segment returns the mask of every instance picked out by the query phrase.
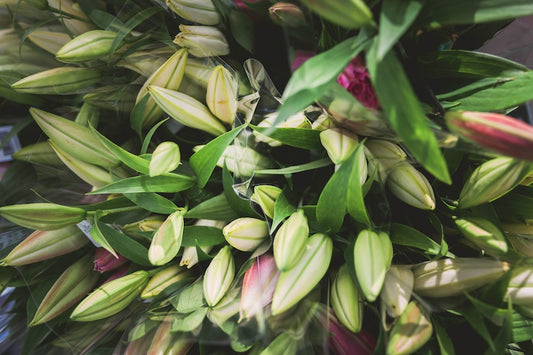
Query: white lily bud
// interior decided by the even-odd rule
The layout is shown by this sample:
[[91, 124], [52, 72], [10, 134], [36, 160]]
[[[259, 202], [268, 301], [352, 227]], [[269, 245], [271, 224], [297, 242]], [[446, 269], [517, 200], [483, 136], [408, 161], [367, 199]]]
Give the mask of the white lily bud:
[[188, 49], [189, 53], [197, 57], [223, 56], [229, 54], [229, 45], [223, 33], [218, 28], [209, 26], [193, 26], [180, 24], [179, 27], [180, 31], [173, 41], [177, 45]]

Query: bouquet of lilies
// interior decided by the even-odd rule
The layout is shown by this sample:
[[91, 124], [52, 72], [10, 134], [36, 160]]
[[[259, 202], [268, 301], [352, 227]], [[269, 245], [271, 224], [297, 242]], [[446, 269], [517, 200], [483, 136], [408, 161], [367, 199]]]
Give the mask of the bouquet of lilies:
[[22, 143], [0, 185], [0, 348], [23, 354], [411, 354], [456, 353], [527, 354], [533, 349], [533, 128], [515, 109], [533, 98], [533, 72], [521, 64], [476, 50], [517, 17], [533, 14], [533, 3], [515, 0], [299, 0], [280, 2], [269, 0], [0, 0], [0, 124], [13, 127], [0, 144], [17, 135]]

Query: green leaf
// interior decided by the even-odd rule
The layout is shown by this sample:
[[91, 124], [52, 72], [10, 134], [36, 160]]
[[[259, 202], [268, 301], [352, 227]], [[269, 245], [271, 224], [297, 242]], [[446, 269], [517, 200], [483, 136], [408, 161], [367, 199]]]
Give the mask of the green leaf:
[[274, 130], [270, 127], [261, 127], [253, 125], [249, 125], [253, 130], [267, 135], [267, 136], [287, 145], [310, 150], [313, 149], [318, 149], [322, 148], [320, 140], [320, 131], [318, 130], [299, 128], [274, 128]]
[[203, 293], [203, 285], [200, 279], [199, 281], [194, 283], [182, 290], [177, 298], [173, 303], [173, 305], [177, 312], [182, 313], [188, 313], [196, 311], [204, 306]]
[[347, 202], [347, 195], [346, 190], [349, 183], [352, 170], [352, 165], [350, 161], [345, 161], [331, 177], [321, 192], [316, 208], [316, 213], [317, 219], [320, 224], [334, 232], [338, 231], [342, 226], [346, 212]]
[[151, 128], [146, 135], [143, 141], [143, 142], [140, 153], [141, 155], [147, 153], [149, 145], [153, 135], [154, 135], [156, 130], [170, 118], [167, 118], [160, 121]]
[[470, 0], [466, 1], [462, 0], [432, 0], [427, 3], [419, 17], [420, 23], [436, 28], [444, 25], [480, 23], [506, 19], [512, 19], [533, 14], [533, 2], [526, 0]]
[[202, 226], [190, 225], [192, 226], [185, 226], [183, 233], [182, 246], [186, 247], [197, 246], [202, 247], [219, 245], [225, 242], [225, 239], [221, 229], [216, 227]]
[[439, 344], [440, 354], [445, 355], [455, 355], [454, 345], [452, 340], [447, 333], [446, 330], [440, 323], [436, 318], [432, 318], [432, 323], [438, 343]]
[[[425, 235], [417, 230], [406, 225], [401, 224], [397, 223], [392, 223], [390, 227], [390, 238], [393, 244], [416, 248], [422, 250], [426, 253], [433, 255], [440, 255], [441, 251], [441, 246], [430, 238]], [[447, 252], [446, 256], [450, 257], [454, 257], [453, 253]]]
[[115, 257], [118, 258], [118, 254], [111, 245], [102, 231], [100, 226], [104, 224], [98, 222], [101, 215], [101, 211], [98, 211], [95, 215], [94, 221], [90, 231], [90, 235], [94, 241], [110, 253]]
[[145, 175], [138, 176], [122, 179], [107, 185], [101, 188], [88, 193], [86, 194], [126, 193], [154, 192], [169, 193], [178, 192], [186, 190], [194, 185], [194, 179], [188, 176], [176, 174], [169, 173], [152, 177]]
[[229, 15], [229, 22], [231, 33], [233, 37], [239, 45], [251, 53], [254, 52], [255, 41], [254, 34], [254, 23], [250, 17], [244, 13], [238, 10], [232, 9]]
[[255, 212], [251, 206], [249, 201], [242, 198], [237, 195], [233, 188], [233, 178], [231, 174], [224, 164], [222, 175], [223, 181], [224, 195], [228, 203], [233, 210], [242, 217], [259, 217], [259, 215]]
[[149, 171], [149, 161], [129, 152], [111, 141], [97, 131], [94, 127], [90, 126], [90, 128], [97, 137], [115, 157], [119, 159], [123, 163], [127, 166], [142, 174], [148, 175]]
[[355, 56], [364, 48], [368, 41], [368, 37], [365, 31], [361, 31], [358, 36], [349, 38], [338, 44], [334, 47], [309, 59], [293, 73], [283, 93], [283, 103], [279, 109], [274, 125], [285, 120], [308, 106], [323, 95], [330, 82], [335, 81], [338, 75]]
[[136, 103], [130, 113], [130, 123], [133, 130], [140, 136], [142, 135], [143, 121], [145, 107], [150, 96], [151, 95], [145, 95], [140, 101]]
[[286, 185], [278, 197], [275, 202], [274, 209], [274, 216], [270, 230], [271, 232], [275, 230], [278, 225], [287, 217], [297, 210], [297, 209], [290, 201], [288, 197], [290, 196], [290, 191]]
[[429, 126], [426, 117], [403, 69], [394, 52], [390, 51], [380, 62], [376, 59], [377, 41], [376, 40], [367, 56], [368, 70], [376, 91], [377, 96], [389, 122], [408, 150], [427, 171], [445, 183], [450, 184], [451, 180], [447, 169], [446, 162], [440, 150], [437, 140]]
[[239, 217], [229, 206], [229, 204], [224, 194], [221, 194], [214, 197], [199, 204], [187, 212], [184, 217], [187, 218], [203, 219], [220, 220], [227, 221], [235, 219]]
[[347, 185], [347, 211], [356, 221], [370, 227], [371, 223], [365, 204], [364, 199], [363, 189], [360, 182], [360, 164], [362, 160], [366, 159], [364, 153], [364, 139], [358, 146], [350, 158], [346, 162], [350, 167], [350, 173]]
[[533, 339], [533, 321], [529, 318], [522, 316], [520, 313], [514, 312], [512, 316], [512, 324], [513, 338], [513, 342], [519, 342], [528, 341]]
[[178, 208], [173, 202], [155, 193], [145, 192], [147, 193], [124, 193], [124, 196], [133, 202], [137, 205], [149, 211], [156, 213], [165, 214], [169, 214], [177, 210]]
[[490, 333], [486, 325], [482, 315], [474, 308], [468, 305], [461, 309], [464, 319], [469, 323], [473, 330], [475, 330], [487, 343], [491, 349], [491, 350], [495, 350], [495, 348], [492, 335]]
[[426, 1], [422, 0], [401, 1], [395, 0], [384, 0], [383, 3], [380, 15], [380, 24], [378, 38], [378, 44], [377, 57], [380, 61], [407, 30], [411, 25], [424, 5]]
[[324, 158], [318, 160], [307, 163], [292, 166], [284, 168], [276, 169], [269, 169], [257, 170], [255, 174], [264, 175], [283, 175], [313, 170], [327, 166], [333, 164], [329, 158]]
[[133, 262], [145, 266], [152, 266], [148, 258], [148, 249], [133, 239], [123, 233], [120, 232], [99, 221], [95, 221], [95, 225], [109, 243], [117, 252]]
[[230, 145], [237, 136], [247, 125], [241, 125], [226, 133], [219, 136], [211, 141], [200, 150], [192, 155], [189, 161], [192, 168], [198, 178], [198, 185], [201, 189], [206, 185], [217, 163], [227, 146]]
[[179, 331], [184, 332], [189, 332], [194, 330], [200, 326], [204, 319], [207, 313], [208, 307], [203, 307], [198, 309], [191, 313], [183, 317], [175, 316], [172, 321], [171, 328], [171, 332], [175, 332]]

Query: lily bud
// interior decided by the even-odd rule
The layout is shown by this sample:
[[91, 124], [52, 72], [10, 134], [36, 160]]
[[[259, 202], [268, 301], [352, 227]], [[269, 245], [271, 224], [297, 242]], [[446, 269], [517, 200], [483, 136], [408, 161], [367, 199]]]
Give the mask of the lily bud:
[[135, 72], [145, 77], [149, 77], [168, 60], [168, 58], [177, 52], [173, 48], [166, 46], [147, 50], [139, 50], [128, 54], [115, 64], [118, 66], [126, 68]]
[[363, 300], [357, 285], [351, 275], [346, 263], [339, 268], [331, 286], [331, 305], [335, 314], [341, 323], [352, 332], [356, 333], [361, 330], [363, 318], [363, 309], [364, 305]]
[[482, 250], [487, 250], [487, 252], [499, 254], [506, 253], [508, 249], [506, 239], [503, 233], [500, 229], [487, 219], [476, 217], [466, 217], [464, 218], [456, 219], [455, 223], [461, 233], [470, 241]]
[[390, 170], [386, 182], [387, 186], [392, 194], [405, 203], [419, 209], [428, 210], [434, 210], [436, 205], [435, 197], [432, 186], [424, 175], [411, 165], [406, 162], [405, 163], [401, 163]]
[[506, 235], [509, 241], [513, 247], [518, 253], [527, 257], [533, 257], [533, 237], [525, 235], [515, 234], [511, 233], [507, 233]]
[[202, 130], [215, 136], [221, 135], [226, 132], [226, 128], [216, 117], [212, 115], [208, 108], [203, 104], [197, 100], [185, 94], [175, 91], [155, 86], [149, 86], [148, 90], [151, 96], [154, 100], [166, 113], [177, 121], [186, 126], [197, 129]]
[[110, 54], [113, 43], [118, 34], [117, 32], [105, 30], [92, 30], [75, 37], [57, 51], [56, 55], [56, 59], [61, 62], [74, 63], [98, 59]]
[[173, 142], [167, 141], [159, 144], [155, 149], [152, 154], [149, 166], [149, 170], [150, 176], [155, 176], [170, 172], [177, 168], [180, 163], [180, 150], [178, 145]]
[[501, 157], [492, 159], [481, 164], [475, 169], [466, 182], [461, 191], [457, 202], [460, 208], [466, 208], [473, 207], [488, 202], [490, 202], [504, 195], [518, 185], [531, 171], [533, 166], [531, 163], [506, 157]]
[[233, 123], [237, 109], [238, 81], [231, 72], [222, 65], [217, 65], [211, 73], [207, 86], [206, 99], [207, 105], [212, 113], [220, 120], [229, 125]]
[[291, 3], [281, 2], [277, 2], [269, 8], [269, 12], [270, 18], [274, 23], [281, 26], [294, 27], [299, 27], [305, 25], [306, 21], [305, 16], [302, 10], [296, 5]]
[[325, 130], [336, 127], [335, 123], [332, 119], [328, 114], [324, 112], [317, 119], [312, 122], [311, 127], [314, 130], [324, 131]]
[[71, 37], [67, 33], [61, 32], [56, 32], [37, 30], [32, 32], [27, 36], [31, 41], [39, 47], [50, 53], [55, 55], [59, 49], [71, 40]]
[[259, 355], [281, 354], [288, 355], [293, 355], [297, 354], [298, 348], [298, 340], [290, 334], [286, 332], [283, 332], [276, 337], [265, 349], [263, 349]]
[[467, 140], [487, 149], [507, 156], [526, 160], [533, 161], [533, 126], [515, 118], [501, 114], [482, 112], [460, 111], [450, 111], [445, 114], [446, 124], [452, 132]]
[[382, 290], [380, 294], [381, 302], [389, 316], [395, 318], [399, 317], [404, 311], [408, 305], [411, 298], [414, 281], [414, 275], [409, 266], [404, 266], [392, 265], [386, 274]]
[[[259, 170], [271, 168], [273, 164], [271, 160], [248, 146], [242, 146], [233, 144], [226, 147], [224, 152], [217, 162], [217, 166], [222, 168], [226, 164], [228, 170], [240, 178], [242, 176], [247, 177], [254, 175], [256, 170]], [[204, 146], [200, 145], [193, 148], [195, 152], [201, 149]]]
[[12, 84], [11, 87], [18, 92], [45, 95], [69, 95], [85, 91], [101, 79], [101, 73], [97, 70], [88, 68], [66, 67], [61, 67], [43, 71], [35, 74], [30, 75]]
[[280, 273], [275, 264], [274, 258], [268, 254], [263, 254], [257, 258], [244, 275], [242, 289], [240, 308], [240, 320], [250, 318], [258, 313], [262, 312], [264, 308], [272, 302], [274, 292]]
[[226, 240], [230, 245], [239, 250], [244, 251], [253, 251], [269, 236], [268, 225], [266, 221], [260, 219], [248, 217], [242, 217], [244, 218], [239, 218], [226, 225], [223, 229], [223, 233]]
[[103, 247], [97, 247], [94, 256], [94, 270], [95, 270], [101, 273], [117, 269], [128, 262], [130, 260], [119, 254], [117, 258]]
[[[81, 9], [78, 3], [74, 3], [73, 1], [69, 0], [48, 0], [48, 5], [55, 9], [73, 16], [75, 18], [68, 18], [68, 16], [62, 16], [60, 19], [62, 24], [64, 24], [67, 29], [74, 34], [82, 34], [97, 28], [91, 24], [89, 19], [85, 13]], [[58, 13], [57, 17], [61, 16]]]
[[[196, 246], [187, 246], [183, 248], [182, 257], [179, 265], [181, 266], [185, 266], [189, 269], [193, 266], [197, 264], [199, 260], [198, 258], [198, 254], [196, 248]], [[212, 246], [205, 246], [199, 248], [206, 254], [210, 252], [212, 248]]]
[[33, 326], [47, 322], [57, 317], [87, 295], [88, 292], [95, 286], [98, 279], [98, 273], [92, 271], [91, 262], [88, 256], [80, 259], [65, 270], [55, 282], [49, 290], [40, 304], [34, 316], [29, 325]]
[[140, 270], [133, 273], [113, 280], [104, 284], [95, 290], [79, 303], [72, 313], [70, 317], [74, 321], [87, 322], [101, 319], [109, 317], [119, 312], [128, 306], [141, 292], [147, 284], [149, 277], [149, 273], [143, 270]]
[[139, 221], [134, 222], [126, 224], [122, 227], [122, 231], [130, 235], [135, 238], [142, 239], [146, 238], [143, 232], [152, 232], [158, 229], [164, 221], [162, 217], [158, 215], [152, 215], [154, 216], [149, 216]]
[[273, 316], [277, 315], [287, 310], [296, 304], [302, 299], [317, 285], [328, 270], [333, 250], [333, 243], [331, 239], [324, 234], [317, 233], [309, 237], [305, 250], [296, 265], [286, 271], [282, 271], [276, 285], [272, 301], [271, 310]]
[[182, 241], [184, 225], [183, 211], [176, 211], [169, 215], [153, 236], [148, 252], [148, 257], [152, 265], [163, 265], [167, 263], [175, 257], [179, 251]]
[[208, 305], [211, 307], [215, 306], [221, 300], [228, 290], [232, 282], [235, 275], [235, 264], [234, 259], [231, 253], [231, 247], [225, 245], [217, 254], [211, 261], [211, 262], [206, 270], [203, 281], [203, 289], [204, 297]]
[[372, 13], [363, 0], [337, 0], [333, 1], [323, 0], [302, 0], [302, 3], [309, 7], [314, 12], [334, 23], [348, 29], [356, 29], [368, 24], [372, 24]]
[[387, 345], [387, 354], [410, 354], [421, 348], [430, 338], [433, 332], [433, 329], [431, 321], [426, 311], [416, 302], [412, 300], [394, 325], [391, 331], [389, 341]]
[[16, 160], [25, 161], [36, 165], [57, 166], [62, 164], [62, 162], [57, 155], [50, 145], [48, 141], [44, 141], [29, 145], [22, 148], [16, 152], [12, 154], [12, 158]]
[[97, 127], [99, 121], [100, 115], [100, 109], [97, 107], [87, 102], [84, 102], [81, 107], [76, 117], [74, 122], [81, 125], [88, 127], [90, 125], [94, 127]]
[[319, 313], [319, 320], [328, 331], [329, 335], [328, 340], [328, 348], [336, 354], [349, 354], [353, 353], [359, 355], [370, 355], [374, 353], [377, 341], [373, 338], [371, 334], [362, 329], [357, 333], [355, 334], [343, 327], [329, 309], [327, 313], [323, 311]]
[[86, 214], [85, 210], [81, 208], [66, 206], [50, 203], [33, 203], [29, 204], [24, 204], [5, 206], [0, 207], [0, 215], [10, 221], [23, 227], [40, 230], [54, 230], [73, 225], [83, 220]]
[[189, 53], [197, 57], [202, 57], [221, 56], [229, 54], [229, 45], [223, 33], [218, 28], [210, 26], [193, 26], [180, 24], [179, 27], [180, 31], [173, 41], [177, 45], [188, 49]]
[[278, 198], [282, 191], [279, 187], [274, 186], [270, 185], [256, 185], [254, 188], [254, 192], [250, 198], [250, 199], [258, 204], [261, 208], [264, 214], [268, 217], [272, 219], [274, 215], [274, 211], [275, 203], [276, 199]]
[[184, 279], [190, 275], [190, 273], [176, 265], [171, 265], [156, 273], [152, 276], [142, 291], [140, 296], [142, 299], [146, 299], [154, 297], [160, 294], [164, 290], [168, 287]]
[[387, 271], [391, 264], [393, 251], [391, 242], [389, 237], [386, 233], [382, 232], [377, 233], [370, 230], [362, 230], [358, 235], [354, 247], [354, 264], [356, 277], [359, 285], [365, 297], [368, 301], [373, 302], [380, 293], [384, 282]]
[[[181, 49], [177, 51], [152, 74], [150, 76], [145, 82], [139, 91], [136, 98], [136, 103], [142, 100], [148, 93], [148, 88], [152, 85], [172, 90], [177, 90], [180, 86], [184, 74], [188, 56], [187, 49]], [[147, 127], [153, 124], [163, 113], [163, 109], [150, 97], [146, 102], [143, 113], [143, 126]]]
[[[310, 123], [305, 114], [304, 111], [300, 111], [300, 112], [296, 114], [291, 116], [286, 120], [282, 122], [275, 126], [277, 128], [311, 128]], [[254, 135], [257, 141], [266, 143], [270, 146], [275, 147], [283, 145], [281, 142], [267, 136], [256, 131], [254, 131]], [[258, 125], [258, 127], [272, 127], [277, 117], [278, 113], [276, 112], [267, 115]]]
[[146, 355], [175, 354], [186, 354], [192, 345], [193, 344], [188, 335], [184, 333], [176, 335], [175, 333], [171, 332], [173, 315], [168, 315], [161, 323], [158, 327], [153, 337], [149, 348]]
[[34, 108], [29, 108], [30, 113], [39, 126], [55, 145], [74, 157], [88, 163], [104, 167], [117, 167], [121, 162], [105, 147], [94, 133], [89, 128], [59, 116]]
[[231, 288], [225, 295], [217, 304], [216, 306], [208, 309], [207, 318], [214, 324], [221, 328], [224, 323], [230, 318], [239, 313], [240, 306], [240, 302], [241, 288]]
[[185, 76], [202, 87], [207, 88], [208, 83], [214, 68], [214, 66], [209, 63], [204, 63], [207, 61], [203, 59], [190, 58], [187, 60], [187, 64], [185, 68]]
[[280, 227], [274, 237], [273, 246], [274, 259], [279, 270], [284, 271], [289, 270], [295, 266], [306, 251], [306, 246], [308, 242], [309, 230], [308, 222], [303, 210], [299, 209], [298, 211], [292, 213], [286, 221]]
[[45, 231], [37, 230], [32, 233], [17, 245], [0, 263], [1, 265], [16, 266], [31, 264], [58, 256], [70, 253], [83, 247], [89, 242], [88, 238], [84, 235], [80, 229], [75, 226], [70, 226], [50, 231]]
[[512, 301], [513, 305], [531, 306], [533, 302], [533, 270], [529, 267], [520, 267], [513, 271], [513, 274], [511, 278], [507, 287], [506, 299]]
[[166, 3], [170, 9], [181, 17], [192, 22], [196, 22], [205, 25], [216, 25], [220, 23], [221, 19], [212, 1], [210, 0], [166, 0]]
[[365, 147], [370, 151], [372, 158], [369, 158], [370, 161], [378, 166], [380, 174], [384, 179], [387, 176], [389, 171], [406, 160], [407, 156], [404, 150], [398, 145], [390, 141], [379, 139], [367, 139], [365, 142]]
[[443, 297], [460, 295], [464, 292], [468, 292], [490, 283], [498, 278], [510, 268], [508, 263], [486, 258], [470, 258], [465, 257], [452, 259], [447, 258], [421, 263], [413, 267], [414, 280], [413, 291], [422, 296], [427, 297]]
[[334, 164], [339, 164], [351, 156], [357, 147], [359, 143], [357, 136], [344, 129], [336, 128], [332, 128], [322, 131], [320, 134], [320, 141], [326, 150], [328, 155]]

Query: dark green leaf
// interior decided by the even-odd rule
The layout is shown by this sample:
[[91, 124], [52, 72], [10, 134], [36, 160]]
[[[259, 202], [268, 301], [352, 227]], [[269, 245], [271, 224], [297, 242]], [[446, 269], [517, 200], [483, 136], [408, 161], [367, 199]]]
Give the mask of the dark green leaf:
[[103, 223], [99, 223], [99, 219], [101, 215], [101, 211], [97, 211], [94, 219], [93, 224], [90, 230], [90, 234], [94, 242], [102, 247], [118, 259], [118, 254], [111, 245], [104, 234], [100, 228], [101, 225], [105, 225]]
[[145, 107], [150, 95], [145, 95], [140, 101], [136, 103], [130, 113], [130, 123], [133, 130], [140, 136], [142, 135], [143, 121]]
[[229, 23], [232, 36], [236, 40], [238, 44], [251, 53], [254, 52], [255, 39], [254, 36], [254, 23], [249, 16], [242, 12], [234, 9], [231, 9], [229, 17]]
[[363, 191], [360, 180], [360, 169], [361, 163], [365, 158], [363, 146], [365, 145], [363, 140], [358, 146], [352, 155], [344, 164], [349, 164], [350, 170], [350, 175], [347, 184], [347, 211], [356, 221], [370, 227], [371, 223], [365, 204], [364, 199]]
[[204, 303], [203, 298], [203, 284], [201, 279], [182, 290], [177, 298], [173, 303], [173, 305], [178, 313], [188, 313], [193, 312], [203, 307]]
[[76, 206], [84, 209], [87, 211], [107, 210], [134, 206], [133, 202], [122, 196], [120, 196], [115, 198], [109, 199], [102, 202], [97, 203], [88, 205], [80, 205]]
[[154, 135], [156, 130], [170, 118], [167, 118], [160, 121], [151, 128], [146, 135], [143, 141], [143, 142], [140, 153], [141, 155], [147, 153], [149, 145], [153, 135]]
[[152, 266], [148, 258], [148, 249], [133, 239], [101, 222], [96, 222], [95, 224], [109, 243], [117, 252], [133, 262], [145, 266]]
[[192, 155], [189, 161], [192, 168], [198, 178], [198, 185], [201, 189], [206, 185], [217, 163], [227, 146], [230, 145], [237, 136], [246, 126], [242, 125], [212, 140], [200, 150]]
[[440, 323], [436, 318], [432, 318], [432, 323], [439, 346], [440, 352], [441, 355], [455, 355], [454, 345], [452, 340], [447, 333], [446, 330]]
[[185, 332], [189, 332], [194, 330], [200, 326], [204, 319], [207, 313], [208, 308], [202, 307], [183, 317], [174, 317], [172, 321], [171, 328], [171, 332], [178, 332], [176, 331]]
[[192, 226], [185, 226], [183, 233], [182, 246], [187, 247], [192, 247], [197, 246], [202, 247], [218, 245], [224, 243], [225, 239], [221, 229], [216, 227], [202, 226], [190, 225]]
[[474, 308], [469, 306], [465, 306], [462, 310], [462, 314], [465, 319], [470, 325], [487, 343], [492, 350], [495, 350], [495, 348], [492, 335], [490, 333], [486, 325], [482, 315]]
[[233, 188], [233, 178], [231, 174], [225, 165], [224, 165], [222, 174], [223, 180], [224, 195], [230, 207], [242, 217], [258, 217], [258, 215], [253, 209], [250, 204], [250, 201], [239, 197]]
[[35, 353], [33, 350], [42, 342], [44, 341], [47, 336], [51, 333], [52, 329], [46, 324], [42, 324], [32, 327], [30, 327], [26, 333], [24, 338], [23, 345], [21, 352], [21, 355], [27, 355]]
[[382, 9], [380, 15], [380, 24], [378, 38], [378, 46], [377, 57], [380, 61], [407, 30], [419, 13], [425, 3], [425, 0], [399, 1], [397, 0], [383, 0]]
[[273, 130], [269, 127], [262, 127], [250, 125], [252, 129], [260, 133], [267, 133], [268, 137], [272, 138], [284, 144], [298, 148], [309, 149], [318, 149], [322, 148], [320, 140], [320, 131], [311, 129], [295, 128], [276, 128]]
[[437, 141], [428, 124], [426, 117], [403, 69], [394, 52], [390, 51], [380, 62], [376, 57], [377, 44], [376, 40], [367, 56], [368, 69], [379, 100], [388, 120], [393, 128], [402, 140], [402, 142], [411, 153], [426, 170], [445, 183], [451, 183], [445, 160], [441, 152]]
[[[440, 255], [441, 251], [441, 246], [433, 240], [417, 230], [409, 226], [397, 223], [392, 223], [390, 227], [390, 238], [393, 244], [401, 245], [415, 248], [423, 250], [426, 253], [433, 255]], [[450, 257], [454, 257], [453, 253], [447, 252], [446, 256]]]
[[338, 231], [342, 226], [346, 212], [347, 196], [346, 189], [349, 183], [350, 176], [352, 171], [352, 166], [347, 160], [345, 163], [341, 164], [337, 171], [332, 175], [320, 194], [316, 209], [316, 213], [317, 219], [320, 224], [334, 232]]
[[279, 224], [287, 217], [291, 215], [292, 213], [296, 211], [296, 207], [290, 202], [288, 197], [290, 194], [290, 190], [286, 186], [278, 197], [275, 202], [274, 209], [274, 217], [269, 230], [274, 231]]
[[520, 313], [514, 312], [512, 318], [513, 327], [512, 325], [513, 337], [513, 342], [521, 342], [528, 341], [533, 339], [533, 321], [529, 318], [522, 316]]
[[89, 194], [125, 193], [154, 192], [169, 193], [182, 191], [194, 186], [194, 179], [188, 176], [176, 174], [169, 173], [152, 177], [145, 175], [138, 176], [122, 179], [107, 185], [101, 188], [88, 193]]
[[329, 158], [324, 158], [318, 160], [307, 163], [292, 166], [284, 168], [276, 169], [269, 169], [257, 170], [255, 174], [264, 175], [282, 175], [295, 173], [307, 171], [316, 169], [327, 166], [333, 164]]
[[186, 213], [185, 218], [206, 219], [227, 221], [235, 219], [239, 217], [232, 208], [229, 207], [229, 204], [224, 194], [221, 194], [214, 197], [199, 204], [190, 210]]
[[156, 213], [165, 214], [169, 214], [177, 210], [178, 208], [173, 202], [155, 193], [145, 192], [147, 193], [124, 193], [124, 196], [129, 199], [137, 205], [149, 211]]

